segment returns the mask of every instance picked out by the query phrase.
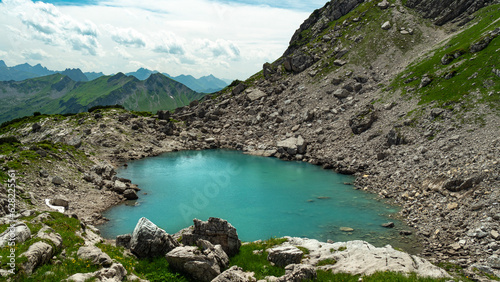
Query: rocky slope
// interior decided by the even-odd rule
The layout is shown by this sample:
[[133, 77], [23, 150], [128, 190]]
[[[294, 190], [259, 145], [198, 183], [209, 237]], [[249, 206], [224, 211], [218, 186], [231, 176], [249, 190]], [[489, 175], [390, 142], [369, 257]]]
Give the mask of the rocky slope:
[[[405, 5], [397, 1], [331, 1], [312, 14], [295, 34], [287, 51], [276, 62], [264, 64], [263, 71], [243, 83], [177, 110], [171, 115], [163, 111], [154, 116], [140, 116], [118, 109], [69, 116], [40, 116], [27, 119], [0, 129], [1, 137], [16, 136], [22, 143], [2, 139], [0, 157], [3, 206], [7, 206], [7, 170], [16, 169], [20, 212], [28, 209], [49, 210], [45, 199], [51, 199], [53, 205], [67, 202], [67, 213], [74, 214], [88, 224], [101, 222], [99, 212], [120, 201], [141, 195], [136, 186], [114, 176], [114, 168], [128, 160], [146, 157], [173, 150], [219, 148], [233, 148], [253, 154], [313, 163], [342, 173], [357, 175], [356, 187], [377, 194], [402, 206], [401, 214], [416, 231], [425, 248], [420, 255], [434, 262], [449, 262], [465, 267], [474, 267], [492, 275], [498, 274], [500, 218], [499, 210], [500, 160], [499, 114], [500, 78], [498, 51], [499, 4], [485, 3], [478, 6], [464, 4], [457, 15], [439, 15], [448, 19], [439, 26], [421, 16], [434, 1], [407, 1]], [[467, 1], [450, 1], [450, 7]], [[471, 21], [455, 20], [465, 17]]]

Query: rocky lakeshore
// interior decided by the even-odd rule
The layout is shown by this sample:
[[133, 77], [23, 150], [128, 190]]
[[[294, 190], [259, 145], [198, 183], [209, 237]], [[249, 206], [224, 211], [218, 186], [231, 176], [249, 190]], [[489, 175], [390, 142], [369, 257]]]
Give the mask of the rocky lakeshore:
[[[406, 5], [396, 2], [346, 1], [331, 1], [305, 21], [293, 37], [289, 48], [278, 61], [264, 64], [262, 71], [244, 82], [236, 82], [226, 89], [172, 112], [160, 111], [154, 115], [115, 109], [106, 109], [66, 116], [35, 116], [6, 126], [0, 130], [1, 143], [0, 165], [3, 169], [0, 200], [2, 229], [9, 223], [7, 171], [15, 171], [18, 218], [30, 218], [26, 222], [51, 222], [50, 217], [35, 213], [54, 210], [48, 206], [64, 207], [65, 214], [81, 220], [82, 230], [75, 226], [87, 246], [103, 240], [93, 226], [105, 221], [100, 213], [116, 204], [141, 197], [141, 190], [129, 180], [116, 177], [116, 168], [132, 160], [155, 156], [164, 152], [223, 148], [240, 150], [250, 154], [311, 163], [337, 172], [356, 176], [355, 187], [378, 195], [402, 207], [400, 216], [417, 231], [415, 235], [425, 248], [419, 256], [433, 263], [449, 263], [464, 268], [470, 279], [487, 279], [476, 270], [500, 278], [500, 190], [500, 117], [498, 113], [498, 88], [500, 77], [498, 57], [488, 57], [493, 49], [498, 49], [498, 21], [489, 24], [472, 38], [468, 34], [466, 51], [448, 54], [446, 42], [453, 42], [464, 31], [478, 26], [500, 7], [493, 1], [482, 1], [482, 5], [458, 7], [455, 16], [441, 12], [426, 13], [425, 5], [410, 1]], [[60, 236], [53, 232], [25, 232], [28, 237], [44, 239], [36, 247], [49, 251], [49, 256], [37, 259], [24, 270], [32, 271], [36, 266], [63, 260]], [[377, 249], [364, 243], [321, 243], [308, 239], [288, 238], [282, 248], [305, 247], [312, 250], [304, 265], [315, 265], [314, 256], [325, 256], [318, 244], [337, 250], [344, 247], [365, 250]], [[461, 100], [438, 96], [432, 92], [463, 91], [440, 85], [458, 77], [469, 87]], [[438, 53], [438, 64], [422, 73], [412, 64], [413, 58], [429, 59]], [[367, 273], [349, 268], [353, 263], [345, 262], [321, 269]], [[93, 276], [102, 279], [108, 272], [123, 273], [122, 268], [113, 264]], [[202, 252], [220, 254], [215, 242], [201, 243]], [[482, 62], [473, 75], [459, 76], [474, 66], [460, 69], [467, 62]], [[386, 42], [372, 41], [370, 34], [389, 38]], [[339, 251], [331, 255], [339, 263], [346, 257]], [[422, 14], [439, 22], [438, 26], [422, 20]], [[373, 256], [380, 256], [379, 252], [398, 252], [388, 248], [374, 251]], [[175, 247], [180, 237], [167, 240]], [[220, 273], [229, 265], [218, 265]], [[371, 54], [366, 51], [367, 46], [376, 50]], [[400, 271], [418, 272], [417, 268]]]

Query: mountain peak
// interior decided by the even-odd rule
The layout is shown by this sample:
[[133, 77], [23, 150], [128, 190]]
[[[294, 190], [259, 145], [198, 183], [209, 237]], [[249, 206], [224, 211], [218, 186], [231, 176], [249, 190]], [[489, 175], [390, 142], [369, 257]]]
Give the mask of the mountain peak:
[[7, 68], [7, 66], [3, 60], [0, 60], [0, 67], [3, 68]]

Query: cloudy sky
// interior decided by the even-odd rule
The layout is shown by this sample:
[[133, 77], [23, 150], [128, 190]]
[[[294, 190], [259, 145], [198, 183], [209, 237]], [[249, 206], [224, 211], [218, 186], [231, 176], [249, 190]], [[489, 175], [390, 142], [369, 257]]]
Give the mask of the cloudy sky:
[[0, 59], [10, 66], [27, 62], [33, 65], [40, 63], [52, 70], [62, 70], [66, 68], [79, 68], [85, 71], [101, 71], [106, 74], [134, 71], [141, 67], [168, 73], [172, 75], [190, 74], [196, 77], [212, 74], [220, 78], [235, 79], [244, 79], [260, 70], [264, 61], [272, 62], [284, 52], [293, 33], [312, 11], [323, 6], [328, 0], [139, 0], [56, 0], [52, 1], [0, 0]]

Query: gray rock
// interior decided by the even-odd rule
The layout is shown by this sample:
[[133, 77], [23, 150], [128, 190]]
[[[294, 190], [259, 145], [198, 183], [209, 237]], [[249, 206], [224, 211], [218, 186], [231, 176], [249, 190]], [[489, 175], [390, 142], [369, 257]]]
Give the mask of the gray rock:
[[341, 84], [343, 80], [340, 78], [333, 78], [331, 82], [333, 85], [339, 85]]
[[277, 147], [290, 155], [303, 154], [305, 153], [307, 148], [307, 144], [303, 138], [302, 139], [302, 135], [297, 137], [293, 137], [280, 141], [277, 142]]
[[488, 35], [482, 37], [479, 41], [472, 43], [469, 49], [471, 53], [476, 53], [481, 51], [485, 49], [490, 43], [494, 38], [492, 35], [488, 34]]
[[236, 87], [233, 88], [232, 93], [233, 95], [237, 95], [239, 94], [245, 90], [247, 86], [243, 83], [238, 84]]
[[253, 282], [257, 281], [255, 277], [253, 272], [244, 272], [243, 269], [237, 266], [232, 266], [232, 267], [226, 270], [219, 275], [210, 282], [225, 282], [229, 281], [234, 282]]
[[333, 93], [334, 96], [340, 99], [342, 99], [346, 98], [350, 95], [349, 91], [345, 90], [347, 89], [340, 88], [340, 89], [335, 90]]
[[423, 76], [425, 77], [422, 77], [421, 82], [419, 86], [419, 88], [423, 88], [429, 85], [432, 81], [432, 79], [427, 76]]
[[487, 261], [488, 265], [493, 268], [496, 269], [500, 269], [500, 256], [499, 256], [495, 254], [495, 255], [490, 256]]
[[61, 249], [63, 240], [61, 235], [55, 232], [56, 231], [48, 226], [43, 226], [38, 232], [36, 236], [37, 237], [41, 239], [47, 240], [52, 242], [52, 243], [56, 248], [54, 252]]
[[184, 246], [176, 248], [166, 254], [166, 258], [170, 266], [174, 269], [188, 274], [198, 281], [211, 281], [219, 275], [223, 269], [227, 267], [229, 263], [229, 259], [220, 245], [213, 246], [210, 242], [206, 241], [199, 244], [202, 250], [195, 246]]
[[31, 275], [33, 271], [36, 267], [40, 266], [49, 262], [53, 256], [55, 252], [52, 246], [44, 242], [36, 242], [29, 247], [27, 251], [20, 255], [20, 257], [26, 257], [27, 261], [22, 265], [22, 267], [27, 275]]
[[373, 124], [377, 119], [377, 115], [372, 105], [368, 105], [366, 109], [354, 116], [350, 119], [349, 124], [353, 133], [356, 134], [360, 134], [370, 129]]
[[381, 27], [383, 30], [388, 30], [392, 28], [392, 26], [390, 22], [388, 21], [387, 21], [383, 23]]
[[241, 241], [238, 239], [238, 235], [235, 228], [225, 220], [218, 218], [209, 217], [208, 221], [203, 221], [196, 219], [193, 220], [194, 224], [191, 228], [185, 229], [182, 235], [182, 243], [185, 245], [196, 245], [199, 239], [206, 240], [215, 245], [221, 245], [225, 253], [230, 256], [233, 256], [237, 254], [241, 245]]
[[407, 142], [402, 134], [393, 129], [392, 128], [386, 136], [387, 140], [387, 144], [390, 146], [395, 145], [395, 146], [400, 145], [408, 143]]
[[381, 8], [382, 9], [387, 9], [390, 5], [390, 4], [387, 0], [383, 0], [383, 1], [377, 4], [377, 6]]
[[68, 210], [69, 207], [69, 203], [68, 199], [65, 196], [59, 195], [54, 198], [50, 200], [50, 204], [56, 206], [61, 206]]
[[171, 113], [168, 111], [157, 111], [158, 119], [163, 120], [169, 121], [171, 116]]
[[114, 184], [113, 190], [119, 193], [123, 194], [128, 188], [128, 186], [126, 184], [119, 180], [116, 180]]
[[382, 227], [389, 228], [393, 228], [395, 226], [394, 222], [388, 222], [390, 223], [385, 223], [381, 225]]
[[252, 89], [248, 92], [247, 96], [250, 101], [253, 101], [261, 99], [262, 97], [266, 97], [267, 95], [267, 94], [259, 89]]
[[10, 238], [12, 238], [12, 235], [15, 234], [14, 239], [15, 243], [22, 243], [31, 238], [31, 232], [28, 226], [24, 223], [20, 222], [13, 225], [14, 226], [10, 226], [7, 230], [0, 234], [0, 247], [2, 247], [8, 244]]
[[312, 265], [294, 264], [290, 264], [292, 265], [288, 265], [285, 269], [286, 273], [284, 276], [280, 277], [275, 281], [279, 282], [300, 282], [306, 280], [315, 280], [317, 277], [316, 269]]
[[82, 137], [77, 136], [73, 137], [66, 142], [67, 144], [76, 148], [80, 148], [82, 144], [82, 142], [81, 138]]
[[475, 0], [451, 1], [429, 0], [406, 0], [406, 6], [410, 8], [416, 9], [424, 17], [433, 19], [435, 24], [440, 26], [445, 24], [461, 16], [466, 15], [472, 15], [476, 11], [487, 5], [487, 3], [492, 1], [486, 0]]
[[267, 260], [271, 262], [280, 267], [284, 267], [290, 264], [297, 264], [301, 261], [303, 256], [303, 252], [299, 249], [293, 246], [281, 246], [273, 248], [267, 250], [268, 254]]
[[104, 268], [95, 272], [87, 273], [78, 273], [71, 276], [67, 279], [68, 281], [83, 282], [95, 279], [95, 281], [117, 282], [122, 281], [127, 276], [127, 272], [123, 265], [119, 263], [114, 263], [108, 268]]
[[93, 264], [105, 266], [110, 266], [113, 262], [110, 257], [99, 248], [95, 246], [83, 246], [78, 249], [77, 256], [82, 259], [85, 260], [90, 260]]
[[51, 182], [56, 185], [60, 185], [64, 184], [64, 180], [60, 177], [58, 176], [56, 176], [52, 178]]
[[128, 189], [124, 191], [123, 194], [124, 197], [129, 200], [134, 200], [138, 199], [138, 196], [135, 190], [131, 189]]
[[40, 177], [45, 178], [47, 178], [49, 176], [48, 172], [42, 169], [39, 173]]
[[168, 234], [146, 218], [142, 217], [138, 222], [131, 236], [130, 247], [131, 252], [138, 256], [140, 258], [165, 256], [165, 254], [179, 245], [179, 243], [173, 239], [171, 235]]
[[127, 249], [131, 248], [130, 247], [131, 238], [131, 234], [126, 234], [122, 235], [118, 235], [115, 242], [116, 246], [121, 246]]
[[299, 73], [303, 71], [309, 67], [314, 64], [315, 60], [312, 56], [306, 53], [299, 51], [298, 51], [291, 55], [292, 56], [287, 56], [284, 61], [283, 65], [284, 65], [286, 71], [291, 72]]

